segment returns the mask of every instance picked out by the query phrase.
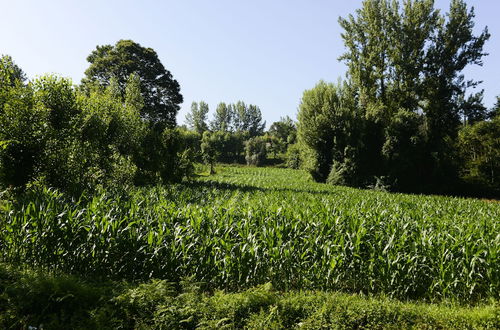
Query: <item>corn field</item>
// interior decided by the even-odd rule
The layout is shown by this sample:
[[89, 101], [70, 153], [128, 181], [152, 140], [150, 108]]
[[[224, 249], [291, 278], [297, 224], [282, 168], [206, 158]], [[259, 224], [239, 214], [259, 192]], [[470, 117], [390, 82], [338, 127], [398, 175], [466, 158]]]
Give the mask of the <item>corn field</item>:
[[500, 298], [500, 203], [458, 198], [396, 194], [331, 186], [312, 182], [304, 172], [289, 169], [220, 167], [216, 176], [202, 177], [190, 183], [165, 187], [134, 188], [126, 193], [102, 192], [73, 201], [55, 189], [35, 188], [14, 199], [4, 192], [0, 206], [0, 257], [3, 262], [88, 276], [137, 280], [159, 278], [174, 282], [188, 277], [211, 288], [242, 289], [269, 282], [279, 289], [315, 289], [384, 294], [401, 299], [450, 299], [465, 302]]

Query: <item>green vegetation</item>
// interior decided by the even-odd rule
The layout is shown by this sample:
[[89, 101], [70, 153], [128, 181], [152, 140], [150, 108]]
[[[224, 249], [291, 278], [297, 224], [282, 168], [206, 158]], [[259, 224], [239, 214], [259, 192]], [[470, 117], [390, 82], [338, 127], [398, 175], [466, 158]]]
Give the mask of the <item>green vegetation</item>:
[[96, 85], [107, 88], [113, 79], [117, 82], [119, 94], [125, 95], [126, 84], [130, 75], [135, 74], [140, 77], [140, 90], [144, 103], [140, 111], [141, 118], [156, 126], [172, 128], [176, 126], [176, 116], [183, 100], [178, 83], [160, 61], [156, 52], [150, 48], [146, 48], [131, 40], [120, 40], [114, 45], [107, 45], [99, 46], [86, 58], [90, 65], [85, 72], [85, 76], [82, 82], [82, 89], [92, 88]]
[[[139, 329], [156, 328], [500, 328], [500, 203], [495, 201], [388, 193], [392, 191], [499, 197], [500, 191], [500, 100], [491, 112], [482, 105], [482, 93], [469, 93], [478, 83], [465, 80], [462, 71], [471, 64], [481, 65], [488, 30], [474, 36], [474, 13], [462, 0], [452, 0], [447, 15], [435, 9], [433, 0], [364, 0], [361, 10], [339, 21], [346, 49], [347, 79], [334, 84], [321, 81], [303, 94], [296, 123], [287, 116], [272, 124], [266, 133], [260, 107], [240, 101], [234, 104], [220, 103], [208, 123], [209, 104], [193, 102], [186, 120], [189, 127], [177, 127], [176, 116], [183, 100], [178, 83], [161, 63], [155, 51], [128, 40], [98, 47], [86, 58], [90, 64], [80, 85], [50, 74], [29, 81], [10, 56], [0, 56], [0, 328], [69, 328]], [[278, 165], [274, 168], [217, 166], [217, 162], [242, 163], [255, 166]], [[208, 173], [193, 174], [196, 161], [209, 166]]]
[[34, 182], [40, 182], [72, 194], [77, 197], [84, 191], [91, 191], [99, 186], [118, 187], [180, 181], [192, 171], [191, 155], [185, 136], [178, 128], [167, 128], [165, 123], [151, 119], [143, 111], [146, 104], [140, 84], [145, 80], [133, 71], [124, 83], [112, 75], [106, 86], [88, 83], [80, 88], [73, 86], [70, 80], [50, 75], [43, 76], [26, 83], [22, 72], [7, 55], [0, 58], [0, 167], [0, 184], [4, 187], [24, 187]]
[[35, 186], [28, 192], [16, 197], [3, 196], [0, 231], [1, 259], [6, 262], [88, 276], [135, 280], [159, 278], [177, 282], [186, 276], [205, 284], [207, 288], [242, 289], [269, 282], [278, 290], [301, 289], [338, 290], [348, 292], [381, 293], [401, 299], [453, 300], [467, 302], [500, 298], [500, 239], [499, 233], [500, 204], [469, 199], [391, 194], [318, 184], [308, 180], [306, 172], [284, 169], [226, 167], [217, 169], [217, 176], [202, 177], [195, 182], [166, 187], [138, 188], [126, 193], [114, 193], [110, 190], [72, 200], [55, 190]]
[[334, 292], [302, 291], [279, 292], [267, 284], [237, 293], [228, 293], [221, 291], [203, 292], [196, 283], [186, 281], [176, 284], [158, 280], [153, 280], [140, 285], [121, 282], [93, 282], [67, 276], [56, 276], [44, 273], [22, 272], [0, 266], [0, 327], [4, 329], [24, 329], [30, 326], [40, 329], [110, 329], [230, 329], [238, 328], [257, 329], [288, 329], [295, 328], [310, 329], [327, 328], [342, 329], [365, 328], [414, 329], [497, 329], [500, 325], [500, 309], [496, 306], [461, 307], [453, 304], [432, 304], [404, 303], [384, 297], [368, 297], [361, 295], [348, 295]]
[[461, 0], [452, 0], [447, 14], [440, 12], [431, 0], [400, 1], [382, 0], [366, 0], [355, 13], [339, 20], [346, 52], [339, 58], [347, 64], [346, 80], [334, 85], [321, 81], [313, 88], [304, 92], [298, 114], [298, 134], [303, 168], [308, 170], [316, 181], [358, 187], [381, 185], [393, 191], [406, 192], [500, 196], [497, 162], [499, 131], [490, 121], [495, 121], [495, 110], [488, 112], [482, 103], [483, 92], [470, 93], [479, 83], [465, 78], [463, 70], [472, 65], [482, 65], [482, 58], [486, 55], [483, 48], [490, 35], [486, 27], [478, 36], [474, 34], [474, 10]]

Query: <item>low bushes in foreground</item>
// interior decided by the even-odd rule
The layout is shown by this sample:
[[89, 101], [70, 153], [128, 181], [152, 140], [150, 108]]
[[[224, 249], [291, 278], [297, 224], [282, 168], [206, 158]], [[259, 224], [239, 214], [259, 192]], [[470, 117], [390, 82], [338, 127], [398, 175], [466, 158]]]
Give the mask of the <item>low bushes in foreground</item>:
[[500, 328], [500, 307], [494, 304], [471, 307], [462, 307], [455, 305], [406, 303], [383, 297], [371, 297], [319, 291], [297, 291], [283, 292], [275, 291], [270, 284], [261, 285], [239, 293], [203, 292], [198, 285], [189, 282], [173, 283], [155, 279], [139, 285], [121, 282], [92, 283], [75, 277], [49, 275], [45, 273], [21, 272], [0, 265], [0, 329], [25, 329], [30, 327], [37, 329], [216, 329], [224, 328], [277, 329], [300, 327], [306, 329], [332, 328], [337, 329], [367, 328], [394, 329], [414, 328], [419, 329], [474, 329], [478, 328], [495, 329]]

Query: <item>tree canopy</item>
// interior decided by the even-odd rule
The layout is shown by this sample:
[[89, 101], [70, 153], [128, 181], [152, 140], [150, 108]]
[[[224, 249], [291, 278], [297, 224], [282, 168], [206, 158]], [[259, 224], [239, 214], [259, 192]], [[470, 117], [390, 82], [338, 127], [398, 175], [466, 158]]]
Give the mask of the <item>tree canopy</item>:
[[208, 104], [203, 101], [198, 102], [192, 102], [191, 110], [186, 116], [186, 122], [190, 128], [197, 132], [201, 134], [208, 129], [207, 121], [207, 117], [209, 110]]
[[114, 45], [97, 46], [86, 59], [91, 65], [87, 68], [82, 84], [87, 87], [96, 83], [102, 86], [108, 86], [113, 77], [117, 80], [120, 93], [124, 96], [127, 81], [130, 75], [134, 73], [140, 77], [141, 92], [144, 100], [144, 106], [141, 111], [141, 117], [155, 124], [173, 128], [176, 124], [176, 116], [183, 101], [179, 84], [161, 62], [156, 52], [151, 48], [146, 48], [131, 40], [120, 40]]

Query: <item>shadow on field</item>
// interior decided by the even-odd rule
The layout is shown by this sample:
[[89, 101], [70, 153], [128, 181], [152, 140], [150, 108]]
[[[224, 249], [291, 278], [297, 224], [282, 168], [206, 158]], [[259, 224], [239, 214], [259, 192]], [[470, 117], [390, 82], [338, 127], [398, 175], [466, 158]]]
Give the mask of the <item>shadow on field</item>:
[[316, 190], [308, 189], [288, 188], [276, 187], [268, 188], [260, 187], [249, 185], [232, 183], [213, 181], [193, 181], [184, 183], [185, 186], [196, 189], [197, 188], [213, 188], [223, 190], [227, 190], [234, 191], [238, 190], [244, 192], [277, 192], [307, 193], [311, 194], [320, 195], [332, 195], [337, 193], [327, 190]]

